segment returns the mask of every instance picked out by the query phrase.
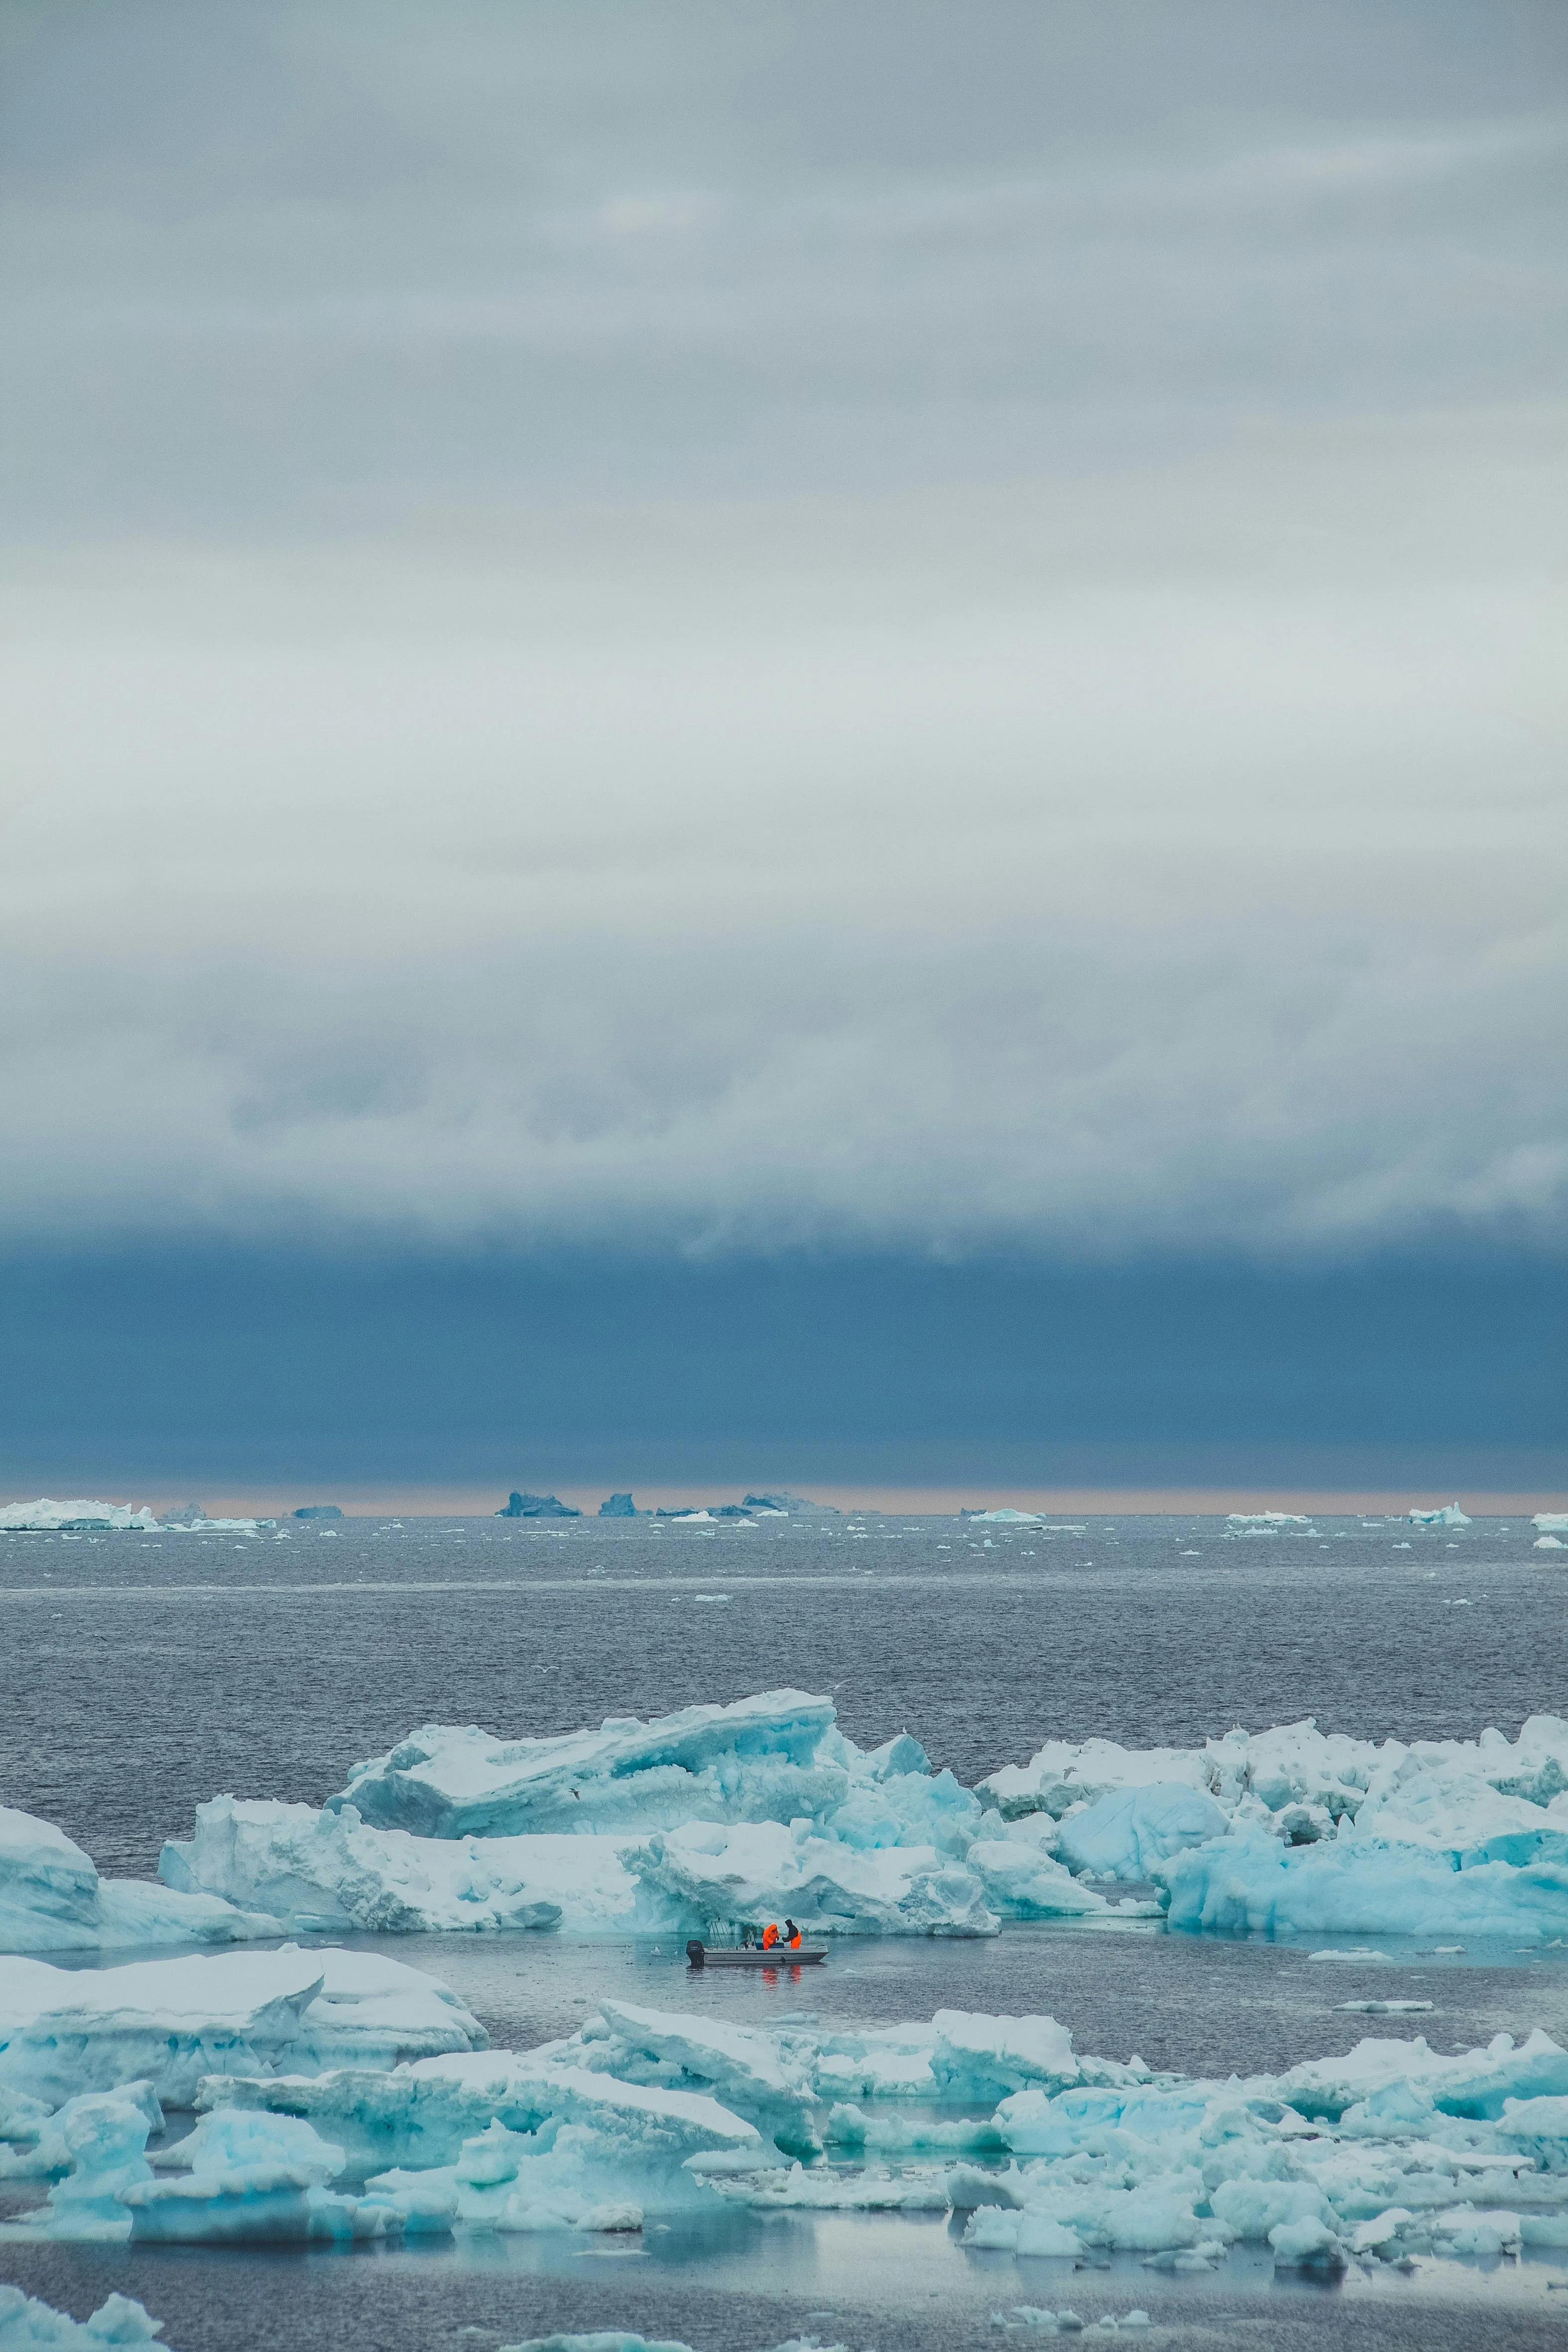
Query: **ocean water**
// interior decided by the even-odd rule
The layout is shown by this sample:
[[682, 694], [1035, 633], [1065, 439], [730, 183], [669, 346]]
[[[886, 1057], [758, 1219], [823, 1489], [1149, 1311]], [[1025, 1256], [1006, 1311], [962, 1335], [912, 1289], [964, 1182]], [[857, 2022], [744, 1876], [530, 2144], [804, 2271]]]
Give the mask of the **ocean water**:
[[[163, 1836], [187, 1832], [195, 1803], [218, 1791], [321, 1801], [364, 1758], [428, 1720], [472, 1722], [518, 1736], [788, 1684], [833, 1692], [850, 1736], [872, 1743], [906, 1726], [966, 1781], [1058, 1735], [1173, 1742], [1302, 1717], [1362, 1736], [1468, 1736], [1568, 1700], [1559, 1569], [1523, 1519], [1449, 1531], [1325, 1518], [1311, 1535], [1231, 1538], [1217, 1519], [1095, 1519], [1051, 1531], [867, 1517], [757, 1528], [356, 1519], [258, 1540], [209, 1536], [0, 1537], [0, 1798], [58, 1820], [108, 1871], [149, 1873]], [[725, 2217], [611, 2252], [535, 2238], [374, 2252], [6, 2248], [0, 2273], [80, 2316], [115, 2287], [144, 2299], [176, 2352], [348, 2346], [354, 2352], [480, 2351], [564, 2327], [632, 2327], [717, 2352], [805, 2335], [886, 2352], [996, 2340], [992, 2314], [1019, 2303], [1071, 2306], [1087, 2321], [1142, 2305], [1164, 2345], [1406, 2347], [1434, 2352], [1568, 2339], [1568, 2263], [1443, 2264], [1330, 2289], [1274, 2280], [1266, 2257], [1204, 2281], [1163, 2277], [1130, 2261], [1064, 2280], [1057, 2268], [963, 2251], [942, 2217]], [[458, 1986], [500, 2044], [571, 2031], [605, 1992], [753, 2019], [790, 2010], [881, 2023], [951, 2007], [1056, 2012], [1086, 2049], [1203, 2073], [1282, 2066], [1385, 2029], [1337, 2005], [1365, 1997], [1430, 1999], [1431, 2015], [1386, 2023], [1455, 2048], [1538, 2024], [1568, 2040], [1566, 1956], [1489, 1950], [1449, 1959], [1394, 1949], [1385, 1964], [1313, 1961], [1305, 1950], [1124, 1929], [1015, 1928], [985, 1945], [855, 1941], [795, 1983], [689, 1978], [679, 1951], [536, 1938], [387, 1938], [388, 1948]]]

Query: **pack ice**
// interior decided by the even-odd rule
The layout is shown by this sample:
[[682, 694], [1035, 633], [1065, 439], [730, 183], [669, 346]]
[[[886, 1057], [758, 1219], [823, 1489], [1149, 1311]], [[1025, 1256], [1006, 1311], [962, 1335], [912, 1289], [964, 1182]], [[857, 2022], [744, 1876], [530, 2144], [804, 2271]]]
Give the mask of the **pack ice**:
[[993, 1935], [1002, 1918], [1105, 1914], [1110, 1905], [1047, 1851], [1033, 1823], [1015, 1831], [903, 1734], [868, 1752], [841, 1734], [831, 1699], [786, 1689], [725, 1705], [693, 1706], [651, 1722], [625, 1717], [557, 1738], [505, 1741], [476, 1728], [429, 1727], [355, 1770], [322, 1809], [219, 1797], [198, 1808], [194, 1837], [164, 1845], [159, 1875], [176, 1890], [214, 1894], [299, 1928], [563, 1928], [574, 1933], [709, 1934], [788, 1913], [810, 1933]]
[[801, 2023], [764, 2028], [614, 2002], [571, 2037], [528, 2052], [462, 2052], [385, 2066], [212, 2075], [200, 2087], [203, 2119], [190, 2138], [148, 2159], [158, 2111], [145, 2082], [78, 2095], [53, 2113], [0, 2114], [22, 2168], [51, 2181], [47, 2202], [11, 2231], [44, 2237], [226, 2243], [458, 2231], [637, 2231], [650, 2212], [751, 2208], [957, 2213], [974, 2249], [1074, 2263], [1105, 2249], [1194, 2273], [1217, 2269], [1234, 2244], [1268, 2246], [1277, 2266], [1330, 2272], [1421, 2254], [1486, 2254], [1568, 2246], [1568, 2053], [1541, 2032], [1449, 2055], [1419, 2040], [1366, 2039], [1350, 2053], [1248, 2078], [1193, 2078], [1080, 2053], [1058, 2020], [941, 2011], [927, 2023], [836, 2032]]

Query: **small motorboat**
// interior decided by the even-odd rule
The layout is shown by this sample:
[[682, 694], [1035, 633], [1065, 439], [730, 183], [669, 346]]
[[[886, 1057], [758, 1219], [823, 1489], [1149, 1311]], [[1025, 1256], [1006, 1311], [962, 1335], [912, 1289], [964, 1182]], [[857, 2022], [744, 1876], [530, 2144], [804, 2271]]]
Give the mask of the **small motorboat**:
[[709, 1967], [755, 1969], [774, 1969], [823, 1962], [827, 1955], [826, 1946], [781, 1944], [766, 1948], [758, 1944], [737, 1946], [710, 1946], [697, 1938], [687, 1942], [686, 1951], [689, 1963], [695, 1970]]

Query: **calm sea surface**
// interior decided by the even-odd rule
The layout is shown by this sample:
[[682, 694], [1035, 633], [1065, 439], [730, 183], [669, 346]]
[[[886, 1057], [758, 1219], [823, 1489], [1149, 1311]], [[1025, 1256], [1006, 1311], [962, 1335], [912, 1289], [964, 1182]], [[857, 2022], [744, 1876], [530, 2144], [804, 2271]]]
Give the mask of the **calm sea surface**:
[[[845, 1729], [867, 1744], [908, 1727], [966, 1782], [1059, 1735], [1170, 1743], [1304, 1717], [1360, 1736], [1464, 1736], [1568, 1705], [1563, 1569], [1522, 1519], [1448, 1531], [1322, 1518], [1314, 1534], [1231, 1539], [1216, 1519], [1095, 1519], [1054, 1532], [870, 1517], [780, 1528], [356, 1520], [258, 1540], [208, 1536], [0, 1537], [0, 1799], [57, 1820], [110, 1872], [149, 1874], [163, 1837], [188, 1833], [195, 1804], [218, 1791], [320, 1801], [363, 1759], [427, 1721], [474, 1722], [515, 1737], [790, 1684], [835, 1694]], [[177, 2352], [345, 2346], [356, 2352], [477, 2352], [558, 2328], [623, 2327], [720, 2347], [765, 2347], [798, 2333], [856, 2346], [945, 2347], [996, 2340], [990, 2315], [1017, 2303], [1071, 2305], [1088, 2321], [1142, 2304], [1164, 2345], [1403, 2347], [1419, 2352], [1568, 2342], [1568, 2264], [1449, 2265], [1331, 2290], [1271, 2284], [1268, 2261], [1208, 2280], [1170, 2279], [1131, 2262], [1064, 2280], [1057, 2268], [962, 2252], [941, 2218], [730, 2218], [649, 2236], [639, 2252], [578, 2252], [548, 2237], [348, 2255], [6, 2248], [0, 2273], [81, 2316], [114, 2287], [142, 2296]], [[500, 2043], [571, 2030], [604, 1993], [758, 2019], [792, 2008], [870, 2021], [929, 2016], [936, 2006], [1055, 2011], [1086, 2049], [1203, 2072], [1287, 2064], [1381, 2029], [1337, 2004], [1391, 1994], [1435, 2002], [1416, 2025], [1447, 2048], [1539, 2024], [1568, 2040], [1568, 1969], [1560, 1955], [1396, 1952], [1385, 1966], [1314, 1963], [1304, 1951], [1135, 1932], [1017, 1929], [985, 1946], [857, 1942], [797, 1987], [689, 1983], [677, 1954], [544, 1938], [389, 1938], [387, 1948], [457, 1984]]]

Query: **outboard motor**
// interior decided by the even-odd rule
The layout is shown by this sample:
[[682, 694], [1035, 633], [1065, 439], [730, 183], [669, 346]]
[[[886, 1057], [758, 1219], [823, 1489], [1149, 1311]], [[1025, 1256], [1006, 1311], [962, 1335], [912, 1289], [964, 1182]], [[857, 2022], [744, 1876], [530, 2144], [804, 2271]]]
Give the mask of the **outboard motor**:
[[687, 1957], [690, 1966], [696, 1969], [701, 1969], [705, 1963], [705, 1946], [700, 1940], [691, 1939], [687, 1942], [686, 1948]]

